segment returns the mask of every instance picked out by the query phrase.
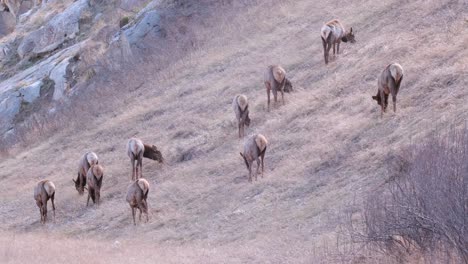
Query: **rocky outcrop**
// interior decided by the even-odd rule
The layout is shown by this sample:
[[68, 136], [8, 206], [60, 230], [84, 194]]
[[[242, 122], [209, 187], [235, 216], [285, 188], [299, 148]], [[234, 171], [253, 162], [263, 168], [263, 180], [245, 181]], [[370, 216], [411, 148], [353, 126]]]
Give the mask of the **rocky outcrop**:
[[54, 17], [45, 25], [27, 35], [20, 44], [17, 50], [18, 55], [22, 58], [26, 56], [35, 56], [55, 50], [63, 43], [67, 40], [75, 38], [80, 29], [79, 26], [79, 20], [82, 12], [89, 8], [88, 0], [78, 0], [72, 4], [63, 12]]

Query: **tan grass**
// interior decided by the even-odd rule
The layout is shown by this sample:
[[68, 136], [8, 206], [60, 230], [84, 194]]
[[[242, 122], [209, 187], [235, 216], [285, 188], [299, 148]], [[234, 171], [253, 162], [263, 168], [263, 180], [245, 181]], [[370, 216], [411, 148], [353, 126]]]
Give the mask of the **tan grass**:
[[[310, 263], [313, 258], [337, 264], [342, 260], [321, 258], [324, 244], [335, 236], [338, 212], [351, 200], [359, 202], [368, 191], [383, 183], [390, 174], [386, 165], [387, 159], [398, 152], [413, 139], [429, 134], [436, 123], [442, 126], [463, 121], [467, 118], [466, 92], [467, 28], [462, 16], [463, 3], [444, 1], [336, 1], [258, 1], [254, 5], [223, 9], [219, 16], [199, 18], [210, 26], [194, 29], [195, 50], [181, 60], [167, 68], [147, 60], [120, 82], [108, 80], [117, 93], [108, 96], [99, 113], [90, 116], [86, 127], [64, 126], [46, 140], [31, 144], [26, 150], [13, 150], [14, 156], [0, 161], [0, 227], [10, 232], [1, 238], [9, 242], [14, 232], [20, 239], [0, 257], [12, 262], [26, 262], [45, 248], [28, 246], [46, 236], [55, 246], [57, 259], [70, 261], [81, 260], [99, 249], [105, 252], [102, 261], [119, 262], [126, 257], [131, 262], [162, 259], [164, 263], [289, 263]], [[158, 146], [166, 157], [166, 166], [144, 159], [143, 170], [152, 187], [149, 194], [150, 222], [132, 225], [130, 209], [123, 199], [131, 170], [125, 151], [126, 140], [134, 135]], [[246, 134], [262, 132], [270, 142], [265, 159], [265, 178], [251, 184], [247, 183], [247, 171], [239, 154], [244, 142], [238, 139], [230, 103], [234, 94], [245, 93], [250, 99], [252, 124]], [[76, 174], [77, 160], [87, 150], [95, 150], [106, 169], [100, 208], [85, 207], [85, 199], [77, 195], [71, 180]], [[389, 112], [380, 120], [378, 106], [371, 99], [377, 88], [377, 78], [384, 66], [398, 60], [406, 72], [400, 91], [397, 113]], [[343, 45], [342, 54], [325, 67], [319, 31], [322, 23], [338, 16], [347, 27], [354, 26], [357, 41], [355, 45]], [[282, 64], [297, 91], [285, 95], [286, 106], [274, 106], [266, 113], [266, 95], [262, 81], [264, 66], [273, 63]], [[56, 184], [57, 223], [42, 227], [39, 222], [39, 212], [32, 198], [33, 183], [42, 178], [49, 178]], [[76, 244], [94, 248], [81, 255], [73, 252]], [[111, 247], [116, 240], [129, 248], [116, 251]], [[192, 160], [177, 162], [183, 153], [192, 153]], [[21, 256], [22, 244], [29, 252]], [[133, 90], [142, 80], [145, 84]]]

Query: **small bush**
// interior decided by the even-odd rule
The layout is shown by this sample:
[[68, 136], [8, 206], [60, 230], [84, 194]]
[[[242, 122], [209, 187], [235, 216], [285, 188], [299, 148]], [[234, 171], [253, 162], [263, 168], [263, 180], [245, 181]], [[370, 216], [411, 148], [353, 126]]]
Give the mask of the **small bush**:
[[122, 17], [120, 20], [119, 24], [120, 28], [122, 28], [129, 23], [129, 17], [125, 16], [126, 17]]

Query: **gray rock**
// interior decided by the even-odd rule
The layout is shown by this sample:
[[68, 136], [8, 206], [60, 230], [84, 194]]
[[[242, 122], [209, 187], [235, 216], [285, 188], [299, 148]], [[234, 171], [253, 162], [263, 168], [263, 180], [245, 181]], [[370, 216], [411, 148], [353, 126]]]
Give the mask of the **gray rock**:
[[148, 33], [152, 31], [157, 33], [161, 30], [160, 21], [161, 19], [159, 14], [155, 9], [144, 14], [143, 18], [138, 22], [132, 26], [123, 31], [126, 36], [128, 41], [132, 45], [137, 43], [141, 41]]
[[69, 66], [70, 62], [69, 62], [71, 57], [69, 57], [64, 59], [54, 68], [52, 70], [49, 77], [55, 82], [53, 98], [54, 100], [58, 100], [62, 99], [68, 86], [66, 77], [67, 71], [67, 67]]
[[43, 83], [42, 80], [39, 80], [29, 85], [21, 87], [18, 91], [24, 102], [31, 103], [35, 101], [40, 95], [40, 90]]
[[0, 131], [4, 131], [10, 129], [11, 123], [11, 121], [19, 111], [21, 106], [22, 99], [17, 91], [10, 91], [10, 92], [2, 94], [0, 98]]
[[63, 12], [52, 18], [47, 24], [32, 32], [23, 39], [17, 50], [18, 54], [22, 58], [28, 55], [37, 55], [43, 53], [49, 52], [55, 49], [65, 41], [68, 39], [73, 39], [79, 31], [79, 20], [82, 13], [85, 10], [89, 7], [88, 0], [78, 0], [72, 4]]

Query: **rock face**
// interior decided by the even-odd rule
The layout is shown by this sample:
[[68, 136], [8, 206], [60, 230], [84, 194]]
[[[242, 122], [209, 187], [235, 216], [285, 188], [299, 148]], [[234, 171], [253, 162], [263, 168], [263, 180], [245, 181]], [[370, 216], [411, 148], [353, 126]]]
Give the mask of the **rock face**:
[[[132, 46], [137, 46], [146, 38], [150, 36], [161, 36], [161, 16], [158, 7], [162, 1], [158, 0], [147, 2], [139, 0], [124, 0], [120, 3], [122, 8], [135, 9], [141, 9], [120, 31], [115, 32], [111, 43], [107, 42], [97, 45], [96, 38], [90, 37], [99, 33], [101, 29], [112, 28], [113, 24], [102, 26], [110, 20], [108, 12], [106, 18], [102, 20], [103, 10], [94, 8], [105, 5], [103, 0], [43, 0], [41, 5], [34, 1], [26, 0], [1, 0], [1, 2], [21, 3], [21, 9], [15, 16], [7, 12], [0, 12], [0, 36], [6, 34], [0, 41], [0, 143], [8, 137], [14, 137], [17, 130], [17, 126], [35, 114], [44, 105], [54, 110], [57, 102], [67, 102], [67, 98], [80, 83], [80, 75], [86, 66], [81, 62], [94, 55], [93, 46], [104, 47], [97, 54], [106, 56], [115, 52], [121, 57], [132, 57]], [[82, 80], [88, 80], [86, 75]]]
[[124, 33], [126, 36], [129, 43], [133, 45], [141, 41], [148, 33], [152, 32], [157, 34], [161, 31], [160, 22], [160, 15], [155, 9], [144, 14], [143, 18], [138, 22], [134, 25], [125, 30]]
[[62, 100], [66, 94], [67, 86], [68, 88], [67, 77], [72, 65], [71, 60], [79, 51], [85, 43], [79, 43], [58, 52], [45, 60], [19, 73], [4, 81], [0, 85], [0, 136], [7, 131], [12, 129], [14, 117], [20, 112], [22, 104], [34, 102], [40, 96], [41, 88], [44, 84], [42, 80], [46, 77], [51, 79], [54, 83], [53, 100]]
[[42, 53], [50, 52], [54, 50], [65, 41], [68, 39], [73, 39], [79, 31], [79, 20], [82, 12], [89, 8], [88, 0], [78, 0], [72, 4], [63, 12], [54, 17], [44, 26], [32, 32], [23, 39], [17, 50], [19, 56], [22, 58], [29, 55], [36, 56]]

